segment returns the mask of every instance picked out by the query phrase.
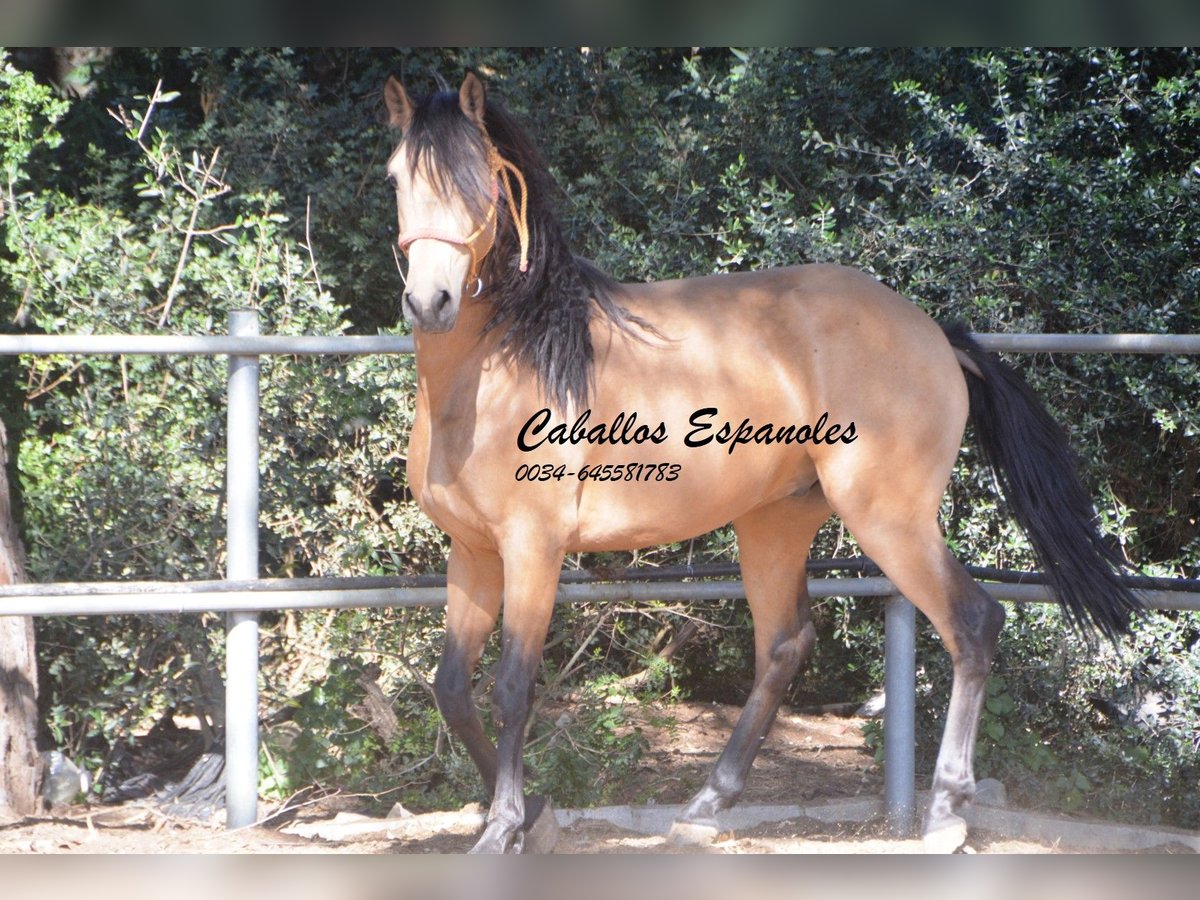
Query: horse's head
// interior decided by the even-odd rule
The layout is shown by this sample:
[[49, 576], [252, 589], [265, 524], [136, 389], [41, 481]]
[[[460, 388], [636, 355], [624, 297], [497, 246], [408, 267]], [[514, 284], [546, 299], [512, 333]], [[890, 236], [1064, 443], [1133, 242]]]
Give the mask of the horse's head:
[[514, 167], [501, 158], [487, 134], [484, 122], [486, 103], [484, 84], [473, 74], [467, 75], [458, 93], [442, 90], [414, 106], [399, 80], [390, 77], [383, 90], [391, 124], [402, 132], [401, 141], [387, 162], [388, 181], [395, 189], [399, 227], [398, 247], [409, 256], [408, 272], [402, 302], [403, 312], [415, 329], [435, 333], [453, 329], [463, 294], [477, 295], [484, 287], [479, 269], [494, 244], [500, 215], [500, 177], [505, 177], [506, 194], [515, 219], [524, 227], [523, 214], [514, 210], [508, 173], [521, 177]]

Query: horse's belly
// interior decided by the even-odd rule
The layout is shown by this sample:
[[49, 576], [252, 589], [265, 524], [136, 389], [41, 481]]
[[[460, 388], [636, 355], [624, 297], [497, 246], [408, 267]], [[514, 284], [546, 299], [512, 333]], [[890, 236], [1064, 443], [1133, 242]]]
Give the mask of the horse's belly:
[[778, 450], [774, 453], [746, 453], [743, 459], [720, 459], [713, 453], [691, 456], [677, 453], [669, 463], [635, 466], [635, 478], [623, 471], [621, 480], [587, 479], [578, 499], [577, 538], [573, 551], [587, 551], [631, 549], [689, 539], [726, 525], [748, 512], [786, 497], [806, 493], [816, 482], [816, 470], [809, 455], [797, 452], [788, 454]]

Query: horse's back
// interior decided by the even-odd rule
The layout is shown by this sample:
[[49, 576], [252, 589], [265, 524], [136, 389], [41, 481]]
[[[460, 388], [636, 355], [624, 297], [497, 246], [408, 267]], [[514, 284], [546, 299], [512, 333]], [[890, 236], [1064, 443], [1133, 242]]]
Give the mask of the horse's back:
[[860, 404], [875, 398], [884, 409], [906, 396], [935, 405], [943, 416], [966, 418], [965, 386], [955, 355], [941, 328], [915, 304], [860, 270], [829, 264], [812, 264], [742, 273], [715, 275], [623, 287], [618, 299], [630, 312], [653, 325], [664, 340], [651, 337], [627, 343], [639, 363], [653, 369], [672, 366], [673, 357], [684, 370], [698, 374], [713, 367], [744, 390], [775, 375], [791, 381], [810, 404], [819, 405], [857, 397]]

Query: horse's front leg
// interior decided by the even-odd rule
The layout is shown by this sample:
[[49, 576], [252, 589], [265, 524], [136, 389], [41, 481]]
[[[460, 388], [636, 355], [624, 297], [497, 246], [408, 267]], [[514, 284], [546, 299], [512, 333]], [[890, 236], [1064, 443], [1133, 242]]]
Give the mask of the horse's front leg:
[[523, 852], [527, 824], [522, 757], [526, 726], [532, 705], [535, 681], [554, 604], [564, 554], [560, 549], [546, 549], [544, 537], [530, 531], [512, 540], [503, 548], [504, 590], [501, 653], [496, 675], [493, 700], [494, 718], [498, 736], [495, 790], [485, 831], [471, 852], [476, 853]]
[[496, 775], [496, 749], [486, 734], [472, 695], [472, 677], [486, 642], [493, 630], [498, 616], [503, 586], [503, 569], [500, 556], [493, 552], [476, 550], [454, 541], [449, 555], [447, 575], [447, 600], [444, 643], [434, 682], [434, 691], [438, 707], [449, 728], [462, 742], [480, 772], [487, 798], [493, 797]]

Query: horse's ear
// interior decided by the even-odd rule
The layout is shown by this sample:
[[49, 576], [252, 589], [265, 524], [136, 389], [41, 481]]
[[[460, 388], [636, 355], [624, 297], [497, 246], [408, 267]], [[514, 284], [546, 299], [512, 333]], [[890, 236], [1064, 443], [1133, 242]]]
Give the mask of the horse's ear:
[[414, 108], [401, 82], [394, 75], [389, 77], [384, 87], [384, 98], [389, 117], [389, 125], [402, 131], [406, 131], [411, 123], [413, 115]]
[[464, 115], [478, 126], [483, 127], [486, 104], [486, 91], [483, 83], [474, 72], [468, 71], [459, 92], [460, 107]]

